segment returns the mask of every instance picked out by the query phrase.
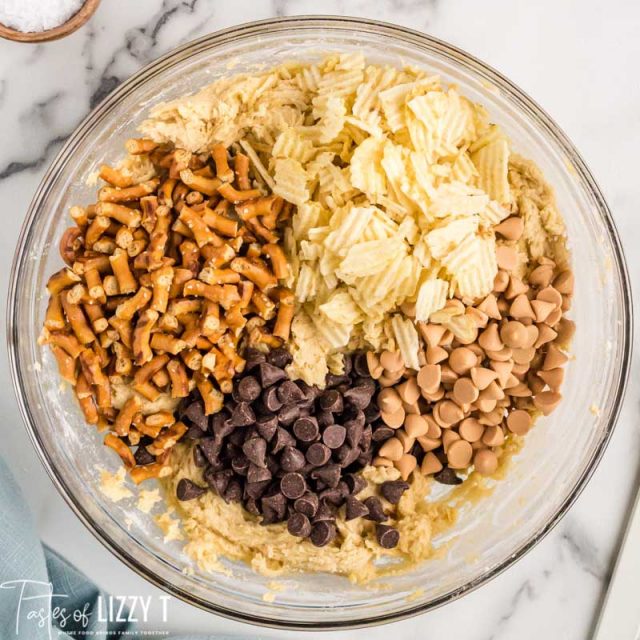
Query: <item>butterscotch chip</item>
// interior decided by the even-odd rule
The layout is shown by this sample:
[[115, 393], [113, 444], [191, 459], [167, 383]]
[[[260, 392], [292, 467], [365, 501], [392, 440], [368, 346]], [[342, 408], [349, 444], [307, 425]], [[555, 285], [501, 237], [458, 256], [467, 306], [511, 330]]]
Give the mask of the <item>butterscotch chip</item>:
[[402, 442], [398, 438], [394, 437], [384, 442], [384, 443], [379, 450], [379, 455], [394, 462], [398, 461], [404, 453], [404, 448]]
[[564, 346], [568, 345], [573, 336], [575, 332], [576, 327], [575, 322], [566, 318], [562, 318], [559, 322], [557, 326], [557, 340], [560, 345]]
[[511, 348], [505, 346], [501, 350], [497, 351], [493, 351], [487, 350], [486, 355], [490, 360], [501, 361], [509, 361], [512, 356], [512, 352]]
[[417, 466], [417, 459], [412, 454], [406, 453], [395, 463], [395, 467], [400, 471], [401, 478], [406, 481]]
[[543, 288], [549, 285], [553, 277], [553, 267], [549, 265], [540, 265], [531, 272], [528, 279], [530, 284], [536, 287]]
[[415, 415], [414, 414], [406, 416], [404, 424], [404, 429], [408, 436], [415, 438], [425, 435], [429, 432], [429, 424], [426, 418], [420, 415]]
[[550, 414], [558, 405], [562, 398], [560, 393], [552, 391], [543, 391], [535, 396], [533, 399], [534, 406], [542, 412], [545, 416]]
[[430, 438], [440, 438], [442, 434], [442, 429], [433, 418], [432, 416], [427, 415], [423, 416], [428, 423], [429, 429], [426, 435]]
[[504, 442], [504, 434], [502, 428], [499, 426], [488, 426], [485, 431], [482, 437], [482, 442], [488, 446], [493, 447], [497, 446], [501, 446]]
[[530, 376], [527, 383], [533, 395], [535, 395], [541, 392], [545, 389], [546, 385], [544, 381], [536, 375], [537, 376]]
[[396, 411], [390, 412], [381, 411], [381, 418], [386, 425], [394, 429], [401, 427], [405, 419], [405, 409], [401, 406]]
[[494, 228], [496, 232], [503, 236], [506, 239], [512, 241], [517, 241], [522, 235], [524, 231], [524, 222], [522, 218], [518, 216], [512, 216], [503, 221]]
[[522, 348], [527, 341], [528, 337], [526, 327], [520, 322], [514, 320], [508, 322], [501, 327], [500, 332], [500, 337], [506, 346], [513, 348]]
[[512, 371], [513, 367], [513, 362], [503, 361], [499, 361], [491, 360], [491, 367], [496, 373], [498, 377], [498, 382], [500, 386], [504, 388], [508, 381]]
[[510, 431], [518, 435], [525, 435], [529, 430], [532, 424], [532, 420], [531, 416], [527, 411], [521, 410], [515, 410], [510, 413], [507, 418], [507, 425]]
[[516, 364], [523, 365], [527, 365], [531, 362], [534, 357], [536, 352], [534, 348], [524, 348], [520, 349], [512, 349], [512, 358]]
[[550, 387], [552, 391], [557, 391], [561, 386], [563, 382], [564, 376], [564, 369], [560, 368], [558, 368], [545, 371], [539, 371], [537, 374], [540, 379]]
[[514, 276], [510, 276], [509, 284], [505, 292], [505, 296], [506, 300], [511, 300], [519, 295], [527, 292], [529, 288], [528, 284], [523, 283], [520, 279]]
[[471, 317], [475, 325], [478, 329], [482, 329], [486, 327], [489, 320], [489, 316], [485, 313], [474, 307], [468, 307], [465, 313], [466, 316]]
[[485, 428], [476, 418], [466, 418], [460, 423], [458, 431], [461, 437], [465, 440], [471, 443], [481, 440], [483, 433], [484, 435]]
[[515, 268], [517, 264], [517, 250], [513, 247], [504, 245], [496, 246], [496, 255], [497, 263], [499, 268], [509, 272]]
[[553, 281], [553, 287], [559, 292], [564, 295], [570, 295], [573, 293], [574, 285], [574, 276], [573, 272], [569, 270], [565, 270], [558, 274]]
[[542, 300], [531, 300], [531, 306], [535, 314], [536, 322], [545, 322], [549, 316], [556, 308], [556, 307], [553, 303]]
[[562, 309], [563, 308], [559, 307], [552, 311], [546, 319], [546, 323], [553, 327], [559, 322], [562, 317]]
[[383, 374], [378, 378], [378, 382], [380, 386], [385, 388], [394, 386], [398, 383], [401, 378], [401, 374], [397, 375], [390, 376], [392, 375]]
[[441, 376], [443, 384], [453, 384], [457, 380], [458, 376], [451, 368], [449, 365], [441, 365]]
[[460, 439], [450, 444], [446, 453], [449, 465], [451, 468], [460, 469], [466, 468], [471, 461], [473, 454], [473, 450], [470, 443], [465, 440]]
[[567, 355], [562, 352], [554, 343], [549, 345], [547, 353], [544, 360], [542, 370], [547, 371], [560, 367], [567, 363], [568, 359]]
[[402, 400], [396, 390], [392, 388], [387, 388], [380, 391], [377, 399], [377, 403], [380, 410], [389, 413], [393, 413], [402, 407]]
[[421, 322], [418, 325], [419, 332], [429, 348], [438, 346], [446, 330], [442, 325], [428, 324]]
[[427, 364], [421, 368], [417, 375], [416, 379], [420, 389], [429, 393], [436, 392], [441, 383], [441, 369], [440, 365], [434, 364]]
[[510, 307], [510, 315], [517, 320], [529, 319], [533, 320], [536, 319], [536, 315], [529, 300], [525, 294], [521, 294], [515, 298]]
[[484, 398], [480, 397], [475, 404], [476, 408], [481, 412], [488, 412], [494, 409], [497, 404], [497, 400], [493, 399]]
[[455, 431], [451, 429], [447, 429], [447, 430], [443, 432], [442, 440], [444, 452], [447, 453], [450, 446], [455, 442], [461, 439], [460, 435]]
[[480, 335], [478, 339], [478, 344], [486, 351], [498, 351], [502, 349], [504, 345], [499, 334], [498, 325], [494, 323], [490, 323], [487, 327]]
[[417, 438], [417, 441], [425, 452], [433, 451], [442, 445], [442, 440], [439, 438], [432, 438], [425, 436], [421, 436]]
[[493, 291], [499, 293], [505, 292], [508, 286], [510, 278], [507, 272], [502, 270], [499, 270], [494, 280]]
[[505, 397], [505, 394], [501, 387], [495, 382], [497, 381], [492, 381], [487, 387], [487, 388], [482, 391], [480, 395], [483, 399], [500, 400]]
[[460, 407], [452, 401], [446, 400], [440, 402], [436, 405], [436, 409], [438, 410], [441, 421], [446, 425], [452, 425], [457, 423], [464, 418], [464, 413]]
[[535, 299], [539, 300], [552, 303], [556, 308], [560, 308], [562, 304], [562, 296], [553, 286], [548, 286], [538, 292]]
[[480, 390], [486, 389], [491, 383], [498, 378], [498, 374], [494, 371], [490, 369], [482, 367], [473, 367], [470, 371], [471, 378], [476, 387]]
[[454, 383], [453, 392], [453, 398], [459, 405], [466, 405], [475, 401], [479, 395], [479, 389], [475, 386], [470, 378], [465, 377], [459, 379]]
[[533, 324], [526, 327], [527, 333], [527, 340], [524, 346], [526, 348], [530, 348], [534, 346], [539, 336], [539, 330], [537, 326]]
[[501, 319], [501, 315], [498, 306], [496, 296], [490, 293], [477, 307], [477, 309], [486, 314], [489, 318], [499, 320]]
[[428, 364], [437, 364], [446, 360], [449, 355], [445, 349], [439, 346], [433, 347], [428, 347], [426, 351], [426, 358]]
[[471, 368], [475, 366], [477, 362], [477, 356], [473, 351], [466, 347], [460, 347], [453, 350], [449, 356], [449, 366], [457, 375], [463, 375], [469, 372]]
[[495, 453], [489, 449], [481, 449], [475, 452], [473, 463], [477, 472], [484, 476], [488, 476], [492, 474], [497, 470], [498, 464], [498, 459]]
[[540, 348], [543, 345], [556, 339], [560, 335], [546, 324], [539, 324], [537, 326], [539, 330], [539, 336], [534, 345], [536, 349]]
[[384, 351], [380, 356], [380, 363], [386, 370], [390, 372], [394, 372], [398, 371], [404, 367], [402, 356], [399, 352]]
[[413, 404], [420, 398], [420, 390], [415, 377], [408, 378], [404, 383], [397, 386], [396, 389], [402, 401], [408, 404]]
[[394, 465], [393, 461], [387, 458], [380, 456], [376, 456], [372, 461], [372, 465], [378, 467], [393, 467]]
[[433, 403], [437, 402], [443, 398], [445, 394], [445, 391], [443, 387], [439, 387], [437, 391], [433, 393], [428, 393], [424, 391], [421, 391], [421, 396], [429, 402]]
[[416, 439], [415, 437], [410, 437], [404, 429], [400, 429], [396, 432], [396, 436], [402, 444], [404, 453], [408, 453], [412, 448], [415, 443]]
[[427, 452], [424, 457], [421, 466], [421, 472], [425, 475], [429, 475], [437, 473], [442, 470], [443, 466], [442, 464], [435, 454]]

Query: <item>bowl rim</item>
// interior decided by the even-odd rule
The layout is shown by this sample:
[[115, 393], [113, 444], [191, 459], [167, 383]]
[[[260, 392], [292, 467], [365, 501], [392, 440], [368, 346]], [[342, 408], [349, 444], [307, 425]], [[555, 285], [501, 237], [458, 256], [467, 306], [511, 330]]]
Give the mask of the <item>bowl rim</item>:
[[[515, 84], [499, 72], [462, 49], [427, 34], [401, 26], [370, 19], [338, 16], [305, 15], [301, 16], [272, 18], [245, 23], [214, 32], [180, 46], [146, 65], [126, 80], [100, 102], [76, 127], [47, 169], [34, 195], [22, 226], [12, 264], [8, 294], [7, 317], [7, 346], [12, 384], [22, 418], [33, 445], [54, 486], [83, 524], [118, 559], [148, 581], [171, 595], [207, 611], [233, 620], [275, 628], [299, 630], [331, 630], [373, 626], [402, 620], [434, 609], [455, 600], [492, 580], [525, 555], [556, 526], [582, 492], [598, 465], [613, 433], [626, 391], [633, 344], [633, 312], [630, 281], [620, 239], [609, 208], [599, 187], [583, 159], [564, 132], [542, 108]], [[191, 55], [239, 37], [246, 38], [262, 33], [290, 29], [303, 30], [307, 28], [361, 31], [392, 39], [398, 39], [409, 45], [420, 45], [449, 58], [506, 91], [519, 108], [532, 118], [571, 160], [580, 180], [593, 198], [611, 241], [613, 250], [613, 269], [618, 276], [622, 294], [622, 353], [609, 422], [584, 471], [549, 521], [514, 552], [488, 572], [469, 583], [428, 602], [409, 606], [399, 611], [350, 620], [328, 620], [322, 624], [301, 620], [284, 620], [263, 615], [252, 615], [208, 601], [165, 581], [110, 538], [100, 525], [91, 519], [71, 492], [46, 451], [35, 426], [35, 421], [23, 392], [25, 374], [17, 356], [19, 329], [14, 315], [16, 295], [20, 292], [19, 279], [26, 253], [17, 249], [26, 245], [49, 183], [58, 177], [68, 157], [82, 140], [86, 131], [109, 110], [136, 88], [140, 82], [145, 82]]]

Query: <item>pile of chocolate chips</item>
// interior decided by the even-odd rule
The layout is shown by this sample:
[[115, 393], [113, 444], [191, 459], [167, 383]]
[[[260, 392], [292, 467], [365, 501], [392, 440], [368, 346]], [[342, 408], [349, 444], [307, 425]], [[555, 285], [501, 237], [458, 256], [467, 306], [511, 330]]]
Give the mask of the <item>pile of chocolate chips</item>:
[[[179, 408], [180, 418], [190, 427], [187, 437], [199, 441], [194, 449], [195, 464], [206, 468], [203, 475], [208, 487], [228, 502], [240, 502], [249, 513], [260, 516], [263, 525], [286, 521], [291, 535], [310, 539], [318, 547], [329, 544], [337, 535], [335, 522], [337, 510], [345, 504], [346, 520], [362, 517], [376, 522], [376, 538], [383, 548], [394, 548], [400, 537], [396, 529], [383, 523], [388, 520], [381, 499], [373, 495], [362, 501], [355, 497], [366, 487], [366, 482], [357, 472], [370, 463], [379, 444], [389, 436], [374, 400], [378, 385], [369, 375], [365, 354], [345, 355], [345, 374], [327, 376], [325, 389], [290, 380], [284, 369], [292, 360], [286, 349], [277, 349], [266, 354], [253, 350], [246, 352], [247, 365], [243, 373], [234, 379], [233, 391], [220, 412], [210, 417], [204, 415], [202, 402], [196, 391]], [[381, 485], [381, 493], [391, 504], [396, 504], [409, 485], [401, 481], [390, 481]], [[207, 489], [183, 478], [177, 488], [177, 499], [188, 500], [201, 496]]]

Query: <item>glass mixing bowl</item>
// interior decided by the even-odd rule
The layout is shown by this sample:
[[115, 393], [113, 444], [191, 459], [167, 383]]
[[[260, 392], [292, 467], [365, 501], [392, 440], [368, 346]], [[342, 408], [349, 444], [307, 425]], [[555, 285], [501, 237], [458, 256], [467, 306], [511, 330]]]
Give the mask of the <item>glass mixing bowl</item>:
[[[18, 400], [32, 440], [55, 485], [83, 522], [114, 554], [147, 579], [176, 596], [210, 611], [249, 622], [293, 628], [331, 628], [381, 623], [425, 611], [452, 600], [490, 580], [523, 555], [555, 525], [582, 490], [604, 451], [620, 408], [629, 364], [632, 325], [629, 284], [619, 240], [604, 198], [580, 156], [560, 129], [528, 96], [495, 71], [458, 49], [422, 34], [399, 27], [362, 20], [305, 17], [257, 22], [218, 32], [181, 47], [141, 70], [102, 102], [75, 131], [48, 170], [35, 195], [22, 230], [13, 266], [8, 313], [8, 338], [12, 372]], [[385, 579], [382, 589], [353, 586], [346, 579], [329, 575], [298, 575], [286, 577], [273, 603], [263, 598], [270, 579], [255, 575], [247, 566], [233, 565], [232, 575], [202, 572], [187, 558], [179, 541], [165, 542], [151, 515], [135, 510], [135, 497], [114, 504], [100, 491], [98, 466], [116, 470], [120, 461], [102, 446], [100, 434], [86, 426], [69, 389], [62, 389], [55, 363], [48, 350], [37, 345], [46, 305], [45, 283], [49, 274], [61, 267], [56, 244], [68, 223], [69, 205], [95, 200], [95, 188], [86, 182], [99, 163], [116, 161], [123, 153], [122, 141], [131, 136], [151, 105], [189, 93], [225, 74], [296, 59], [312, 59], [334, 51], [363, 51], [371, 62], [413, 65], [438, 73], [472, 99], [481, 102], [511, 138], [515, 150], [536, 162], [553, 186], [567, 226], [576, 277], [575, 303], [571, 315], [578, 325], [563, 391], [565, 398], [552, 417], [541, 420], [527, 437], [525, 448], [514, 458], [509, 474], [479, 506], [463, 508], [453, 529], [433, 540], [444, 552], [405, 575]]]

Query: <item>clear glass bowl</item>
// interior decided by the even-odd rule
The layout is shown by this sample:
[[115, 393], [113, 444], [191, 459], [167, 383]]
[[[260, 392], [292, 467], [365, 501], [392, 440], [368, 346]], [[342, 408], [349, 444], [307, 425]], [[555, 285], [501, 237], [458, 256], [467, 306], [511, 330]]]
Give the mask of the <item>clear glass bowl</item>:
[[[462, 51], [427, 36], [403, 28], [362, 20], [305, 17], [264, 21], [222, 31], [183, 46], [141, 70], [107, 98], [77, 128], [50, 167], [36, 193], [23, 227], [13, 266], [8, 314], [8, 336], [12, 375], [23, 416], [35, 446], [55, 485], [84, 523], [113, 553], [137, 572], [174, 595], [213, 612], [249, 622], [293, 628], [330, 628], [382, 623], [428, 610], [454, 599], [488, 581], [521, 557], [556, 524], [583, 488], [599, 460], [611, 434], [621, 404], [629, 363], [632, 327], [629, 283], [619, 242], [609, 210], [596, 183], [572, 144], [540, 107], [504, 77]], [[553, 186], [567, 225], [577, 282], [572, 316], [578, 325], [563, 391], [565, 399], [552, 416], [539, 422], [506, 476], [478, 508], [464, 508], [454, 529], [433, 541], [439, 546], [446, 542], [446, 552], [405, 575], [384, 580], [383, 589], [355, 587], [344, 578], [327, 575], [299, 575], [286, 578], [273, 603], [262, 598], [270, 581], [237, 564], [231, 576], [199, 572], [185, 555], [179, 542], [165, 543], [151, 516], [135, 511], [135, 498], [114, 503], [101, 494], [96, 467], [118, 468], [119, 461], [101, 445], [101, 436], [86, 426], [69, 390], [61, 388], [54, 359], [36, 343], [45, 312], [47, 276], [61, 266], [56, 244], [68, 223], [68, 206], [95, 199], [95, 188], [85, 181], [101, 161], [111, 162], [122, 156], [123, 144], [153, 104], [192, 92], [223, 74], [296, 59], [315, 59], [327, 52], [362, 50], [372, 62], [421, 66], [458, 85], [464, 94], [482, 103], [509, 135], [516, 150], [537, 163]]]

